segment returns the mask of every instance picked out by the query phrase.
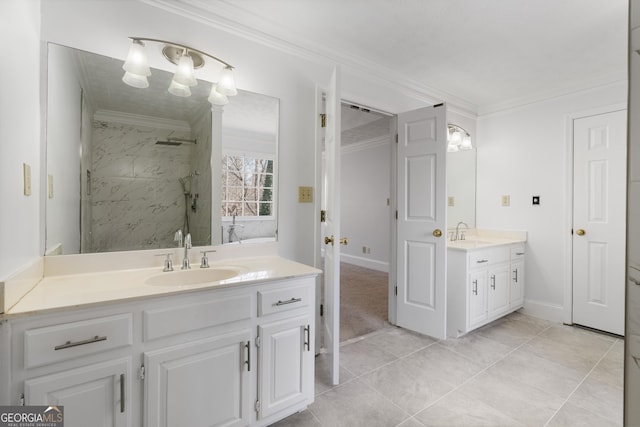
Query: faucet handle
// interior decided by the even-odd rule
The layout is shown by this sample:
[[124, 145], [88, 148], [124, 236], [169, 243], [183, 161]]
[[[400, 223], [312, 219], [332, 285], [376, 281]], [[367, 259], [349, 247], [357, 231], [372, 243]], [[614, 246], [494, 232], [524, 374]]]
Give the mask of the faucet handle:
[[201, 251], [201, 252], [203, 255], [201, 261], [200, 269], [201, 268], [210, 268], [209, 263], [207, 255], [207, 253], [212, 253], [217, 251], [215, 250], [209, 250], [205, 251]]
[[187, 233], [184, 240], [184, 246], [189, 249], [193, 248], [192, 247], [191, 234], [189, 233]]
[[166, 256], [166, 258], [164, 261], [164, 265], [163, 272], [168, 272], [173, 271], [173, 267], [171, 258], [172, 254], [173, 253], [168, 252], [167, 253], [157, 254], [155, 255], [158, 256]]
[[180, 228], [179, 230], [177, 230], [174, 236], [174, 241], [178, 242], [178, 247], [182, 247], [183, 236], [182, 231]]

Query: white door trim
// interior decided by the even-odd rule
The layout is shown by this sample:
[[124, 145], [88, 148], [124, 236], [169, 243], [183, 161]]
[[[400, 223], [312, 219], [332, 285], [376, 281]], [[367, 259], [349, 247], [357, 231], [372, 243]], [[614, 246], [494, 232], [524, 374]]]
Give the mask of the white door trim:
[[599, 107], [575, 112], [565, 115], [565, 172], [564, 199], [565, 199], [563, 232], [565, 236], [563, 240], [565, 249], [564, 254], [566, 260], [564, 270], [564, 290], [563, 313], [562, 320], [564, 324], [573, 324], [573, 274], [572, 270], [573, 266], [573, 248], [571, 231], [573, 223], [573, 164], [574, 160], [573, 139], [573, 124], [574, 120], [585, 117], [613, 112], [627, 109], [627, 103], [620, 103]]

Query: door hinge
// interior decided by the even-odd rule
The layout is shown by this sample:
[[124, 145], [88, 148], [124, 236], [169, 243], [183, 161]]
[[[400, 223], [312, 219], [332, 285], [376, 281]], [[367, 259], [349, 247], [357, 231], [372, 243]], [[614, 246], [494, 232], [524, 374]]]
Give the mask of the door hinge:
[[395, 142], [397, 143], [399, 142], [399, 138], [397, 132], [395, 135]]
[[326, 210], [321, 210], [320, 215], [320, 219], [321, 223], [325, 223], [326, 221]]
[[397, 221], [398, 217], [398, 212], [396, 209], [395, 214], [395, 218]]
[[398, 288], [396, 284], [395, 289], [395, 296], [399, 295], [398, 294]]
[[139, 379], [143, 381], [144, 379], [145, 381], [145, 366], [143, 365], [142, 364], [139, 370]]
[[321, 122], [321, 127], [324, 128], [326, 127], [326, 114], [322, 113], [320, 114]]
[[444, 103], [440, 103], [433, 106], [435, 108], [440, 107], [444, 105]]
[[257, 348], [258, 346], [258, 349], [261, 345], [261, 337], [259, 336], [258, 335], [255, 339], [255, 344]]
[[256, 400], [255, 405], [255, 411], [259, 413], [261, 409], [261, 404], [259, 400]]
[[25, 406], [25, 397], [23, 392], [20, 396], [19, 401], [19, 406]]
[[324, 312], [324, 309], [323, 304], [320, 304], [320, 316], [323, 316]]

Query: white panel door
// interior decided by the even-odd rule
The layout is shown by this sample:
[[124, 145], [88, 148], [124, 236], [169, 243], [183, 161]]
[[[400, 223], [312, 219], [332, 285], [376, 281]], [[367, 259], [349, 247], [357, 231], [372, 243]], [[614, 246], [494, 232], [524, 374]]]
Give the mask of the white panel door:
[[447, 127], [445, 104], [399, 114], [398, 120], [397, 181], [398, 191], [397, 252], [397, 325], [440, 339], [446, 338], [446, 184], [445, 180]]
[[327, 88], [326, 99], [325, 167], [326, 185], [325, 191], [326, 212], [325, 235], [333, 240], [325, 246], [324, 275], [324, 295], [325, 311], [323, 319], [324, 323], [324, 345], [330, 359], [330, 366], [332, 382], [336, 386], [339, 382], [339, 365], [340, 285], [340, 147], [341, 143], [340, 138], [341, 123], [340, 111], [340, 86], [339, 69], [335, 68]]
[[64, 407], [64, 425], [68, 427], [84, 427], [88, 426], [117, 427], [131, 425], [131, 406], [133, 401], [131, 397], [131, 358], [124, 358], [39, 377], [25, 381], [25, 397], [27, 405], [47, 405]]
[[582, 325], [620, 335], [624, 335], [625, 289], [626, 165], [626, 110], [575, 119], [573, 124], [574, 136], [573, 289], [573, 322]]

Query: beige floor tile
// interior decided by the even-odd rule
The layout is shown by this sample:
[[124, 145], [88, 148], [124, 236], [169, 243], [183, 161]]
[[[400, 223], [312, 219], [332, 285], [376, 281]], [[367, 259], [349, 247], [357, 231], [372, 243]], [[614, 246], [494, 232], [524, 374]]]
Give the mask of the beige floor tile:
[[587, 378], [567, 401], [572, 404], [588, 410], [600, 416], [611, 420], [622, 425], [623, 419], [623, 389], [618, 387], [612, 386], [592, 378]]
[[540, 336], [523, 345], [522, 350], [550, 360], [569, 368], [573, 369], [585, 375], [594, 368], [597, 363], [604, 355], [608, 348], [609, 344], [599, 345], [576, 345]]
[[546, 338], [567, 344], [582, 347], [603, 347], [608, 350], [612, 344], [616, 341], [616, 339], [608, 335], [595, 332], [578, 327], [565, 325], [554, 325], [539, 334]]
[[624, 364], [623, 360], [616, 360], [617, 356], [610, 357], [608, 355], [600, 361], [589, 375], [589, 377], [615, 387], [624, 388]]
[[380, 367], [397, 359], [396, 356], [378, 347], [377, 345], [369, 343], [367, 339], [356, 342], [347, 344], [340, 347], [340, 365], [356, 376], [364, 374]]
[[526, 315], [518, 311], [516, 311], [506, 316], [506, 320], [519, 321], [528, 323], [534, 328], [533, 330], [537, 332], [541, 332], [547, 328], [556, 324], [556, 323], [543, 319], [534, 316]]
[[[336, 386], [332, 385], [332, 380], [330, 372], [330, 359], [327, 353], [316, 355], [315, 362], [315, 396]], [[339, 381], [341, 385], [355, 378], [355, 376], [350, 372], [342, 367], [340, 367], [339, 374]]]
[[453, 392], [438, 402], [414, 416], [426, 426], [435, 427], [505, 427], [516, 427], [525, 425], [477, 399], [465, 396], [457, 392]]
[[440, 344], [455, 352], [464, 356], [478, 363], [485, 368], [506, 356], [513, 348], [496, 341], [484, 337], [472, 331], [471, 333], [459, 338], [450, 338], [446, 340], [439, 341]]
[[506, 376], [525, 384], [532, 386], [544, 391], [566, 399], [576, 388], [584, 378], [584, 373], [527, 352], [522, 349], [518, 349], [497, 363], [488, 370], [489, 374], [496, 375], [500, 377]]
[[542, 329], [530, 323], [502, 318], [478, 329], [476, 333], [484, 337], [498, 342], [513, 348], [518, 347], [537, 335]]
[[402, 357], [433, 344], [437, 341], [427, 336], [422, 335], [400, 328], [387, 328], [374, 335], [366, 339], [370, 343], [376, 345], [380, 348], [398, 357]]
[[309, 409], [324, 427], [383, 427], [396, 426], [408, 418], [407, 414], [357, 378], [347, 384], [337, 387], [318, 396]]
[[309, 410], [305, 410], [290, 416], [271, 425], [273, 427], [322, 427], [322, 425]]
[[453, 385], [436, 377], [427, 369], [417, 369], [415, 364], [409, 362], [405, 359], [400, 359], [365, 375], [359, 378], [401, 408], [411, 416], [416, 413], [454, 389]]
[[567, 402], [549, 422], [546, 427], [618, 427], [621, 425], [605, 418], [603, 418], [594, 413], [582, 408], [576, 406]]
[[485, 372], [478, 376], [472, 381], [457, 389], [464, 397], [477, 400], [489, 406], [515, 420], [528, 426], [543, 426], [546, 421], [551, 418], [564, 402], [564, 399], [515, 380], [495, 376]]
[[437, 343], [424, 349], [410, 355], [404, 359], [413, 372], [423, 372], [431, 378], [441, 380], [454, 386], [458, 386], [480, 372], [484, 367], [479, 363], [460, 355]]
[[396, 427], [425, 427], [425, 425], [416, 419], [414, 418], [409, 418], [403, 422]]

